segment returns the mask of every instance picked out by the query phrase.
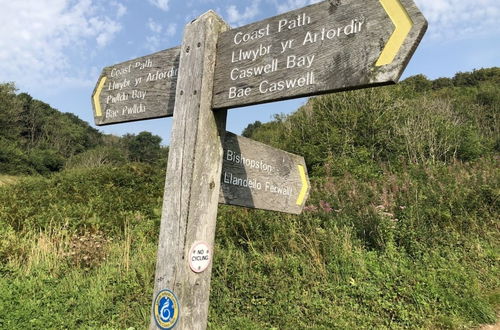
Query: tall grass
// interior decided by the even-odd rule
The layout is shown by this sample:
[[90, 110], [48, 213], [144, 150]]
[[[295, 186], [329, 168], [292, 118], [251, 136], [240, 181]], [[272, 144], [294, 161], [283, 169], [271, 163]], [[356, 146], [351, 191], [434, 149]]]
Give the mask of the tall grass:
[[[499, 191], [498, 158], [484, 158], [475, 162], [435, 166], [412, 165], [400, 172], [388, 168], [369, 180], [350, 175], [312, 178], [314, 188], [303, 215], [299, 216], [221, 206], [218, 217], [209, 322], [210, 329], [313, 328], [465, 328], [495, 321], [495, 310], [499, 305]], [[53, 177], [33, 179], [0, 188], [0, 327], [12, 329], [25, 328], [144, 328], [148, 323], [153, 283], [164, 171], [141, 165], [64, 172]], [[116, 212], [96, 212], [95, 205], [111, 203]], [[131, 178], [135, 179], [133, 193], [127, 193]], [[72, 200], [75, 207], [71, 212], [67, 211]], [[128, 202], [132, 203], [136, 211], [128, 209]]]
[[[317, 97], [291, 116], [277, 116], [273, 122], [261, 125], [251, 133], [254, 138], [283, 149], [305, 156], [312, 182], [311, 195], [302, 215], [296, 216], [264, 211], [220, 206], [217, 222], [209, 319], [209, 329], [354, 329], [389, 328], [460, 329], [495, 322], [495, 311], [500, 307], [500, 233], [499, 110], [498, 83], [485, 79], [497, 71], [491, 70], [433, 83], [418, 77], [410, 84]], [[72, 168], [50, 177], [21, 178], [0, 177], [0, 206], [0, 328], [13, 329], [38, 328], [102, 328], [107, 329], [144, 328], [148, 325], [164, 182], [164, 169], [142, 164], [116, 166], [96, 156], [98, 166], [84, 166], [75, 158]]]
[[56, 218], [51, 227], [38, 230], [34, 228], [25, 228], [20, 232], [16, 232], [10, 227], [2, 224], [0, 244], [1, 273], [0, 284], [0, 327], [8, 329], [41, 328], [85, 328], [94, 327], [119, 328], [134, 327], [141, 328], [149, 321], [149, 308], [153, 285], [154, 265], [156, 258], [156, 241], [145, 236], [146, 231], [137, 232], [141, 226], [137, 226], [132, 230], [129, 224], [138, 221], [147, 221], [140, 213], [125, 215], [123, 232], [117, 231], [113, 235], [92, 228], [68, 229], [67, 223], [56, 224]]

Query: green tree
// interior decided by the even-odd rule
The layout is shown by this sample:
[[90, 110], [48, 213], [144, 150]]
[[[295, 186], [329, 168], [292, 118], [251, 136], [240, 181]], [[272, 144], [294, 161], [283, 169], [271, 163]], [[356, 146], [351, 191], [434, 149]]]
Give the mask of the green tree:
[[432, 82], [432, 89], [436, 90], [439, 89], [449, 87], [453, 87], [453, 83], [452, 79], [448, 78], [438, 78]]
[[0, 137], [10, 140], [17, 140], [20, 132], [19, 129], [19, 122], [21, 119], [21, 115], [22, 109], [21, 104], [17, 98], [15, 93], [16, 91], [15, 85], [12, 83], [7, 83], [5, 84], [0, 84]]
[[489, 81], [496, 84], [500, 83], [500, 68], [496, 67], [488, 68], [484, 69], [474, 70], [471, 72], [459, 72], [455, 75], [453, 79], [454, 85], [462, 87], [467, 86], [477, 86], [480, 82]]
[[250, 124], [243, 130], [242, 135], [243, 136], [249, 138], [251, 138], [255, 130], [261, 127], [262, 125], [263, 124], [259, 121], [255, 121], [254, 123]]
[[404, 85], [411, 86], [414, 90], [415, 92], [420, 93], [431, 90], [433, 86], [433, 83], [426, 76], [422, 74], [418, 74], [418, 75], [413, 76], [406, 79], [403, 82]]
[[162, 153], [161, 143], [162, 138], [149, 132], [144, 132], [139, 133], [138, 135], [128, 134], [123, 137], [123, 142], [125, 146], [128, 151], [129, 159], [132, 161], [149, 163], [153, 163], [159, 160]]

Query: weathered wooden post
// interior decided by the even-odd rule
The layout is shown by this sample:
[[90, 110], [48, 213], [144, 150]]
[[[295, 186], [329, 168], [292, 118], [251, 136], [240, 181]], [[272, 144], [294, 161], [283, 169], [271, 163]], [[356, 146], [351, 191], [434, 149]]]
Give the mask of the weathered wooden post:
[[[213, 81], [215, 65], [216, 46], [219, 33], [227, 29], [227, 26], [214, 12], [210, 11], [186, 26], [181, 49], [171, 143], [168, 163], [162, 215], [150, 329], [175, 327], [181, 329], [206, 329], [211, 273], [211, 260], [215, 231], [215, 224], [219, 197], [222, 162], [222, 140], [225, 130], [226, 111], [212, 112]], [[195, 252], [200, 254], [205, 262], [206, 271], [198, 272], [203, 269], [191, 269], [189, 254], [195, 246], [199, 245]]]
[[181, 46], [104, 68], [92, 95], [96, 125], [105, 125], [129, 121], [149, 119], [174, 115], [174, 119], [164, 196], [150, 329], [206, 329], [214, 237], [218, 202], [228, 204], [298, 214], [302, 211], [310, 189], [304, 158], [225, 132], [226, 108], [276, 101], [292, 98], [389, 84], [397, 82], [426, 30], [427, 22], [412, 0], [328, 0], [232, 30], [211, 10], [186, 26], [183, 42]]

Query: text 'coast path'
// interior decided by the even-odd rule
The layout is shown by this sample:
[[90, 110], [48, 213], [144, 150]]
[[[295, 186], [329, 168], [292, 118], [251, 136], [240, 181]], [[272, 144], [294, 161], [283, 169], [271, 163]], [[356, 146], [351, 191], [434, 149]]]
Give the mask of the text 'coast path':
[[218, 44], [215, 76], [213, 108], [228, 108], [338, 91], [393, 83], [397, 82], [424, 33], [428, 23], [411, 0], [329, 0], [222, 33]]

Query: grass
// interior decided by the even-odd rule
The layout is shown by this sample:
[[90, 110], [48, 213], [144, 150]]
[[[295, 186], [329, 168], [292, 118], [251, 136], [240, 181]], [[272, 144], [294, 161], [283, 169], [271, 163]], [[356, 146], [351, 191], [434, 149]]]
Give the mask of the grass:
[[[312, 193], [301, 216], [221, 206], [218, 213], [208, 322], [210, 329], [473, 329], [482, 324], [494, 324], [500, 305], [500, 208], [499, 69], [493, 68], [457, 74], [455, 78], [430, 81], [420, 75], [392, 87], [361, 90], [312, 98], [294, 114], [276, 117], [269, 123], [252, 126], [251, 138], [305, 157], [312, 183]], [[85, 157], [79, 157], [64, 171], [44, 177], [16, 177], [0, 175], [0, 328], [15, 329], [35, 328], [62, 329], [140, 329], [148, 326], [165, 174], [163, 168], [139, 164], [119, 166], [105, 165], [89, 170]], [[5, 173], [29, 173], [25, 166], [40, 165], [58, 169], [63, 160], [49, 153], [35, 153], [30, 158], [4, 138], [4, 158], [15, 163], [2, 163]], [[110, 148], [110, 156], [121, 163], [123, 159]], [[99, 156], [102, 150], [90, 150], [90, 154]]]
[[[499, 237], [499, 179], [497, 158], [486, 158], [473, 163], [457, 163], [439, 166], [412, 166], [402, 173], [388, 170], [369, 180], [348, 176], [312, 178], [314, 187], [305, 212], [300, 216], [223, 206], [219, 208], [209, 314], [209, 329], [273, 329], [306, 328], [320, 329], [381, 328], [401, 329], [405, 328], [444, 329], [473, 328], [480, 324], [495, 323], [495, 310], [500, 306]], [[125, 167], [63, 172], [51, 178], [34, 178], [0, 188], [0, 328], [70, 328], [139, 329], [147, 326], [152, 293], [164, 172], [147, 166], [131, 165]]]
[[115, 239], [106, 239], [102, 233], [71, 234], [63, 229], [36, 233], [23, 238], [18, 237], [15, 243], [16, 251], [11, 253], [7, 261], [0, 270], [3, 276], [0, 280], [0, 327], [9, 329], [38, 328], [50, 329], [55, 328], [87, 328], [91, 327], [124, 328], [147, 323], [149, 318], [149, 301], [152, 294], [152, 281], [156, 249], [155, 242], [148, 241], [145, 237], [132, 239], [128, 233]]
[[241, 221], [241, 212], [227, 209], [218, 221], [218, 246], [214, 270], [215, 282], [211, 301], [222, 302], [224, 314], [216, 307], [211, 308], [213, 329], [223, 328], [316, 328], [320, 329], [383, 328], [471, 328], [479, 324], [495, 322], [495, 310], [498, 306], [499, 271], [498, 190], [488, 190], [498, 185], [498, 172], [478, 170], [489, 168], [487, 161], [473, 165], [456, 164], [442, 168], [417, 168], [407, 174], [384, 173], [379, 179], [366, 182], [349, 177], [315, 180], [315, 189], [306, 213], [299, 217], [286, 216], [259, 211], [249, 212]]

